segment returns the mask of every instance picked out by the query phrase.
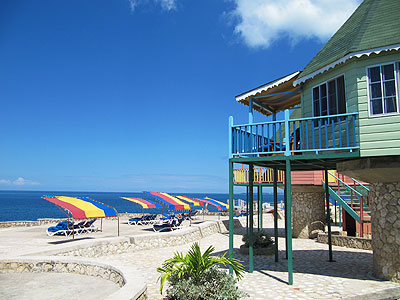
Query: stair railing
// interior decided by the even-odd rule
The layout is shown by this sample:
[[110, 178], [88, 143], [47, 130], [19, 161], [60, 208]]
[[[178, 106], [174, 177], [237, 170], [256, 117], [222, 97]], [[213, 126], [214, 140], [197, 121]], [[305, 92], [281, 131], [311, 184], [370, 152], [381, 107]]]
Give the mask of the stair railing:
[[[353, 180], [354, 184], [354, 188], [347, 184], [344, 180], [344, 176], [343, 175], [343, 180], [338, 177], [330, 172], [328, 170], [328, 174], [333, 177], [337, 180], [338, 188], [338, 195], [341, 197], [342, 190], [346, 190], [351, 193], [350, 194], [350, 200], [351, 202], [350, 207], [355, 211], [356, 211], [355, 206], [355, 200], [359, 200], [359, 205], [360, 227], [360, 236], [363, 237], [364, 233], [364, 195], [356, 190], [356, 180], [352, 178], [351, 179]], [[366, 188], [366, 187], [357, 181], [360, 185]], [[369, 201], [369, 196], [368, 194], [368, 196], [367, 196]], [[368, 200], [368, 208], [369, 206], [369, 202]]]

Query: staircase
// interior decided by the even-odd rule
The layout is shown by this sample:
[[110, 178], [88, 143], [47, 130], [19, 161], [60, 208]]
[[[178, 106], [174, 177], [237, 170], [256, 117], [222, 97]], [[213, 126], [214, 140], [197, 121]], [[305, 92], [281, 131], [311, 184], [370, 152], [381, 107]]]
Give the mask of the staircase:
[[[366, 234], [371, 234], [371, 219], [370, 202], [369, 189], [367, 185], [360, 182], [353, 178], [346, 178], [342, 175], [342, 179], [329, 172], [329, 175], [335, 178], [336, 183], [330, 183], [329, 188], [329, 192], [331, 200], [335, 200], [343, 210], [343, 229], [347, 231], [352, 231], [362, 237]], [[353, 222], [355, 226], [352, 225], [352, 218]]]

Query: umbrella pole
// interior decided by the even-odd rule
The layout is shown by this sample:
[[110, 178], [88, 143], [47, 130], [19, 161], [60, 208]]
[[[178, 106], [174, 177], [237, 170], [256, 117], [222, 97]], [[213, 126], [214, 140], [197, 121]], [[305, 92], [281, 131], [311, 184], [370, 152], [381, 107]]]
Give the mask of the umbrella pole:
[[189, 213], [190, 226], [192, 225], [192, 221], [191, 214], [192, 216], [191, 212], [192, 212], [190, 208]]
[[101, 230], [99, 231], [103, 232], [102, 227], [102, 222], [103, 224], [102, 219], [101, 217]]
[[120, 228], [119, 215], [117, 215], [118, 225], [118, 236], [120, 236]]
[[[72, 224], [72, 228], [73, 239], [74, 241], [74, 228], [73, 227], [74, 227]], [[68, 216], [68, 223], [70, 219]], [[69, 228], [69, 223], [68, 226]]]

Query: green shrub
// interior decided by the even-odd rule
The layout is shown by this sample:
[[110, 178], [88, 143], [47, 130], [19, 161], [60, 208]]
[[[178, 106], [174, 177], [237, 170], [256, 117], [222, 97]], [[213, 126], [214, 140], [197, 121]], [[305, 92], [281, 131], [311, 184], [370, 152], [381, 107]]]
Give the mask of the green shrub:
[[[157, 270], [161, 275], [159, 279], [161, 283], [160, 288], [161, 294], [165, 281], [169, 281], [169, 286], [167, 290], [167, 299], [174, 300], [201, 300], [205, 299], [216, 300], [234, 300], [239, 299], [246, 294], [240, 291], [236, 286], [237, 281], [242, 278], [244, 270], [241, 261], [225, 255], [226, 253], [219, 257], [211, 255], [215, 248], [211, 246], [202, 254], [198, 243], [195, 243], [185, 256], [179, 252], [175, 253], [173, 258], [167, 259]], [[217, 268], [218, 265], [231, 266], [238, 279], [236, 279], [231, 275]]]
[[[259, 231], [255, 231], [253, 234], [253, 247], [256, 248], [263, 248], [271, 246], [275, 243], [274, 242], [270, 236], [263, 230]], [[250, 239], [249, 234], [244, 234], [242, 240], [244, 242], [246, 247], [250, 247], [249, 246]]]
[[224, 270], [220, 270], [215, 266], [204, 272], [202, 276], [197, 278], [191, 277], [187, 275], [180, 277], [176, 275], [171, 276], [169, 280], [169, 287], [166, 292], [166, 299], [171, 300], [236, 300], [247, 296], [247, 294], [239, 290], [236, 285], [238, 279], [235, 279], [232, 275], [228, 274]]

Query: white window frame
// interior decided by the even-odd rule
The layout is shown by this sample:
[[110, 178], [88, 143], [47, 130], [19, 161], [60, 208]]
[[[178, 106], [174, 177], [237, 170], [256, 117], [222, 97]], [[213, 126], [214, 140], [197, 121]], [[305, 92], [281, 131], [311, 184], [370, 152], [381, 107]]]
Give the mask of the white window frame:
[[[343, 77], [344, 82], [344, 86], [345, 106], [345, 113], [347, 113], [347, 107], [346, 86], [346, 81], [345, 74], [343, 73], [341, 74], [336, 76], [318, 84], [312, 87], [311, 91], [312, 107], [312, 117], [317, 117], [315, 116], [314, 105], [314, 88], [318, 87], [319, 89], [319, 94], [320, 92], [320, 86], [324, 84], [326, 85], [327, 108], [328, 114], [324, 116], [326, 116], [327, 117], [331, 115], [329, 111], [329, 103], [328, 99], [329, 95], [328, 88], [328, 82], [335, 80], [341, 77]], [[336, 114], [339, 114], [339, 103], [337, 100], [336, 105]], [[338, 87], [336, 83], [336, 95], [338, 95]], [[319, 109], [321, 113], [321, 101], [319, 101]], [[321, 126], [325, 126], [326, 123], [325, 123]]]
[[[393, 61], [389, 62], [377, 64], [366, 66], [367, 91], [368, 103], [368, 114], [370, 118], [380, 117], [387, 116], [391, 116], [400, 114], [400, 110], [399, 105], [400, 101], [399, 82], [398, 82], [400, 78], [400, 61]], [[396, 112], [386, 113], [384, 111], [384, 93], [382, 73], [381, 68], [386, 65], [390, 65], [390, 64], [394, 65], [394, 76], [395, 86], [397, 110]], [[372, 114], [371, 103], [370, 86], [369, 69], [374, 67], [380, 67], [380, 75], [382, 102], [383, 110], [382, 108], [383, 113], [381, 114]]]

